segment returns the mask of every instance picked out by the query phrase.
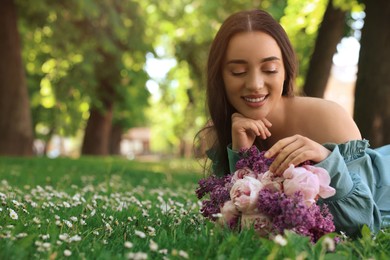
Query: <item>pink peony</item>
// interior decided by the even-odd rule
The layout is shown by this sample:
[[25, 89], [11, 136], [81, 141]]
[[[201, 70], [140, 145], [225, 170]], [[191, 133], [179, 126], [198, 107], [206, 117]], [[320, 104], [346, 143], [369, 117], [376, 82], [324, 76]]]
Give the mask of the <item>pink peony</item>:
[[228, 224], [230, 227], [231, 223], [233, 223], [237, 221], [240, 215], [240, 213], [237, 209], [233, 202], [230, 199], [228, 202], [227, 200], [224, 204], [220, 209], [222, 216], [220, 219], [220, 223], [223, 224]]
[[258, 179], [260, 180], [264, 187], [262, 187], [268, 189], [271, 191], [282, 191], [283, 182], [284, 178], [276, 176], [274, 176], [272, 172], [268, 171], [263, 174], [259, 175]]
[[312, 166], [310, 165], [304, 165], [303, 167], [310, 171], [318, 177], [320, 186], [319, 189], [319, 196], [322, 198], [327, 198], [332, 196], [335, 195], [336, 191], [333, 187], [329, 186], [331, 181], [331, 179], [328, 172], [324, 168]]
[[269, 235], [272, 231], [272, 223], [270, 219], [266, 216], [262, 214], [243, 214], [241, 218], [241, 228], [249, 228], [253, 227], [255, 229], [256, 233], [263, 237], [265, 237]]
[[330, 178], [328, 172], [324, 169], [318, 167], [307, 165], [300, 167], [295, 167], [291, 164], [290, 167], [284, 171], [283, 176], [285, 180], [283, 184], [285, 194], [290, 196], [299, 191], [302, 193], [305, 203], [309, 206], [316, 202], [316, 198], [319, 196], [325, 198], [335, 195], [335, 190], [329, 186], [330, 182]]
[[236, 207], [240, 212], [246, 213], [250, 213], [255, 212], [257, 204], [259, 190], [260, 191], [263, 187], [262, 183], [258, 180], [254, 178], [249, 176], [245, 176], [244, 178], [236, 181], [233, 185], [230, 191], [230, 197], [232, 201]]
[[249, 168], [248, 167], [244, 167], [244, 168], [239, 169], [236, 171], [234, 173], [231, 180], [232, 182], [233, 183], [240, 179], [242, 179], [246, 176], [251, 176], [249, 177], [257, 178], [257, 174]]

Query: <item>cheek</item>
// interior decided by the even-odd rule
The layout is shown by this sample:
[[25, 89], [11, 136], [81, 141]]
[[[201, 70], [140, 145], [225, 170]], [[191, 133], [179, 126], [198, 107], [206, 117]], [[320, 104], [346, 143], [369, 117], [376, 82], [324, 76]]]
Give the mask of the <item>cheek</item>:
[[225, 84], [225, 90], [226, 96], [229, 102], [232, 103], [232, 102], [237, 95], [238, 95], [236, 91], [232, 85], [230, 84]]

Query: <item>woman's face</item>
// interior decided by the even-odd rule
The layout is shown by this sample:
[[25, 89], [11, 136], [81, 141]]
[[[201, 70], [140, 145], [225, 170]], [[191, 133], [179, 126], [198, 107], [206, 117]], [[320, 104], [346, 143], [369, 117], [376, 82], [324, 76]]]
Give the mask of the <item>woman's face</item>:
[[285, 71], [281, 51], [275, 40], [269, 35], [263, 32], [257, 31], [249, 32], [240, 33], [232, 37], [228, 45], [225, 59], [222, 70], [227, 97], [232, 106], [240, 113], [246, 117], [254, 119], [259, 119], [267, 117], [267, 116], [281, 99], [285, 77]]

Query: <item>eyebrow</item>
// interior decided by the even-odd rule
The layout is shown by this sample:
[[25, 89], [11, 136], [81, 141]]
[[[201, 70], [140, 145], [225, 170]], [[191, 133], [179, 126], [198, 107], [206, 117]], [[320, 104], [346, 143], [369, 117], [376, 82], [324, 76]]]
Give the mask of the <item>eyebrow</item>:
[[[247, 61], [240, 59], [234, 59], [229, 61], [225, 64], [232, 64], [230, 63], [239, 64], [246, 64], [247, 62]], [[281, 59], [275, 56], [269, 56], [271, 57], [267, 57], [260, 60], [261, 63], [277, 60], [279, 60]]]

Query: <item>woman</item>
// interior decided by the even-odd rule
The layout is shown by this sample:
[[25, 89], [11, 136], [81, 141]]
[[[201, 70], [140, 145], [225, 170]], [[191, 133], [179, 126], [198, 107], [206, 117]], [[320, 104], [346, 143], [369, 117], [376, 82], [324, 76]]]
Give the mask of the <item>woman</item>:
[[309, 160], [328, 170], [331, 177], [331, 186], [336, 189], [336, 196], [318, 202], [326, 203], [334, 217], [336, 228], [350, 235], [358, 235], [363, 224], [368, 225], [373, 232], [390, 225], [390, 145], [376, 150], [368, 149], [368, 141], [362, 139], [360, 132], [352, 118], [336, 103], [316, 98], [294, 96], [294, 84], [297, 68], [296, 58], [290, 42], [283, 28], [268, 13], [258, 10], [239, 12], [230, 16], [222, 25], [212, 44], [208, 58], [207, 93], [208, 107], [212, 122], [203, 131], [209, 143], [213, 144], [207, 155], [213, 160], [213, 170], [219, 173], [235, 172], [235, 164], [239, 158], [238, 151], [249, 148], [254, 144], [261, 150], [267, 150], [266, 157], [275, 159], [269, 169], [278, 176], [291, 164], [296, 165]]

